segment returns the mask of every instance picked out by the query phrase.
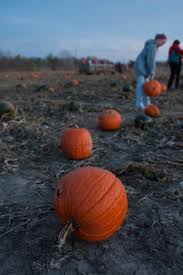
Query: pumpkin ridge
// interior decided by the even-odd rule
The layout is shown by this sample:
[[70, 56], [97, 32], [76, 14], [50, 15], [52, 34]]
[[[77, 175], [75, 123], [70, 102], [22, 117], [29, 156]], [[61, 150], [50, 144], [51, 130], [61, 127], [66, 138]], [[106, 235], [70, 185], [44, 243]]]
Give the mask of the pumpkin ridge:
[[[88, 196], [88, 195], [91, 191], [93, 188], [93, 184], [90, 189], [89, 189], [87, 193], [82, 200], [81, 200], [79, 205], [78, 208], [77, 207], [75, 214], [74, 212], [74, 216], [77, 216], [78, 211], [79, 211], [81, 206], [85, 200]], [[106, 175], [106, 173], [104, 173], [104, 174], [100, 176], [97, 180], [98, 181], [94, 181], [95, 184], [105, 177]], [[90, 178], [90, 175], [89, 176]], [[85, 181], [86, 183], [86, 180]]]
[[83, 140], [82, 143], [83, 143], [82, 146], [82, 154], [85, 154], [86, 150], [86, 148], [88, 148], [90, 144], [88, 142], [86, 143], [87, 142]]
[[[113, 223], [110, 222], [112, 221], [108, 219], [108, 220], [105, 224], [105, 226], [103, 222], [103, 226], [102, 228], [108, 227], [110, 225], [114, 223], [116, 224], [116, 221], [113, 220], [117, 217], [118, 217], [118, 216], [120, 213], [124, 215], [124, 214], [127, 210], [127, 201], [125, 200], [121, 208], [120, 206], [116, 212], [112, 212], [114, 213], [113, 214], [115, 213], [115, 215], [112, 216]], [[90, 226], [89, 224], [86, 226]]]
[[[67, 176], [69, 175], [65, 175], [62, 180], [62, 181], [59, 182], [58, 187], [63, 186], [64, 194], [62, 198], [60, 198], [60, 200], [62, 199], [63, 201], [63, 207], [61, 207], [61, 209], [63, 208], [64, 217], [68, 220], [69, 219], [68, 217], [69, 215], [73, 215], [74, 210], [73, 205], [74, 207], [73, 203], [71, 206], [70, 202], [68, 205], [67, 203], [70, 199], [72, 197], [72, 193], [66, 194], [68, 193], [67, 190], [69, 188], [64, 188], [65, 185], [67, 185]], [[89, 175], [85, 178], [84, 182], [88, 180], [90, 178], [90, 174], [87, 174]], [[73, 171], [69, 172], [71, 173], [75, 172]], [[81, 186], [82, 188], [82, 183]], [[80, 169], [82, 169], [81, 167]], [[80, 189], [82, 189], [81, 187]]]
[[[68, 200], [69, 198], [68, 188], [65, 187], [64, 190], [65, 195], [63, 197], [64, 202], [63, 203], [64, 207], [63, 207], [65, 211], [64, 210], [66, 220], [68, 223], [68, 220], [72, 217], [68, 217], [68, 213], [71, 213], [72, 210], [71, 207], [67, 207], [71, 205], [68, 203], [70, 201]], [[64, 184], [65, 186], [65, 182], [64, 180]]]
[[[104, 197], [105, 195], [106, 197], [106, 195], [110, 190], [116, 182], [118, 180], [116, 177], [113, 182], [111, 184], [107, 190], [102, 196], [95, 204], [90, 207], [89, 211], [93, 209]], [[83, 219], [88, 212], [86, 214], [85, 212], [82, 216], [82, 220]]]
[[[89, 148], [89, 151], [92, 151], [91, 138], [90, 136], [87, 141], [82, 139], [82, 144], [81, 146], [77, 146], [76, 151], [77, 149], [77, 155], [81, 155], [81, 154], [85, 156], [86, 157], [88, 157], [88, 154], [87, 153]], [[77, 137], [77, 143], [80, 144], [80, 140], [78, 134]], [[83, 132], [84, 134], [85, 130], [84, 128], [80, 128], [84, 131]]]
[[[108, 231], [109, 232], [111, 231], [111, 227], [116, 228], [118, 227], [116, 226], [117, 224], [119, 228], [124, 219], [123, 215], [125, 215], [127, 211], [127, 206], [125, 202], [124, 205], [124, 210], [123, 210], [119, 208], [117, 212], [113, 215], [112, 220], [114, 222], [111, 222], [111, 220], [108, 220], [107, 223], [104, 224], [99, 227], [97, 224], [92, 226], [92, 228], [90, 224], [86, 225], [88, 226], [83, 227], [82, 225], [81, 230], [81, 231], [85, 232], [85, 231], [89, 233], [87, 234], [90, 234], [90, 230], [93, 231], [93, 228], [95, 228], [95, 233], [100, 235], [100, 233], [105, 231], [105, 235], [108, 235]], [[121, 216], [122, 218], [119, 223], [119, 219]], [[80, 229], [79, 230], [80, 232]]]
[[70, 151], [69, 149], [71, 157], [73, 158], [75, 155], [77, 159], [77, 154], [78, 156], [77, 151], [77, 146], [71, 149], [73, 139], [74, 140], [76, 140], [76, 145], [77, 143], [77, 134], [75, 130], [77, 129], [72, 129], [71, 127], [72, 131], [71, 129], [72, 133], [71, 131], [72, 134], [70, 138], [71, 139], [70, 144]]
[[[124, 200], [123, 203], [120, 208], [120, 211], [123, 211], [123, 208], [125, 211], [126, 207], [126, 200]], [[121, 196], [124, 194], [122, 191]], [[115, 201], [115, 204], [119, 203]], [[113, 212], [113, 214], [116, 213], [118, 212]], [[119, 196], [118, 199], [120, 199]], [[114, 219], [114, 214], [113, 217]], [[106, 212], [107, 212], [107, 211], [106, 210]], [[105, 215], [104, 216], [105, 218]], [[100, 216], [99, 217], [100, 219]], [[109, 217], [108, 216], [108, 218], [109, 218]], [[107, 223], [106, 224], [107, 226]]]
[[88, 149], [88, 142], [86, 143], [83, 139], [82, 141], [82, 145], [80, 149], [81, 151], [82, 149], [82, 156], [83, 154], [84, 156], [86, 151], [84, 147], [87, 146]]
[[[83, 153], [86, 153], [86, 148], [87, 148], [88, 151], [88, 148], [92, 151], [94, 151], [92, 150], [93, 148], [92, 148], [91, 140], [89, 140], [89, 142], [87, 142], [85, 141], [85, 144], [84, 144], [85, 146], [83, 146]], [[87, 147], [85, 148], [85, 147]], [[83, 141], [84, 142], [84, 141]]]
[[[96, 233], [96, 231], [93, 235], [91, 232], [88, 233], [84, 231], [86, 230], [83, 230], [83, 227], [80, 231], [79, 229], [79, 234], [81, 237], [82, 239], [82, 235], [89, 236], [90, 236], [90, 240], [93, 241], [96, 241], [96, 239], [101, 240], [102, 237], [103, 240], [106, 239], [112, 234], [116, 231], [116, 223], [114, 223], [112, 229], [110, 225], [110, 230], [106, 231], [106, 227], [105, 229], [103, 228]], [[116, 214], [115, 218], [119, 217], [117, 216], [122, 216], [122, 214], [120, 211]], [[126, 207], [125, 210], [123, 213], [125, 213], [126, 215], [127, 209]], [[105, 235], [104, 237], [104, 233], [100, 233], [105, 230]], [[118, 229], [119, 231], [119, 229], [121, 225], [121, 224], [120, 222]], [[123, 217], [122, 220], [123, 223], [125, 217]], [[92, 236], [93, 236], [93, 240], [92, 240]], [[127, 205], [126, 206], [127, 208]]]
[[115, 222], [111, 223], [111, 221], [109, 221], [105, 224], [106, 225], [101, 228], [103, 229], [107, 230], [105, 229], [111, 226], [111, 225], [115, 225], [115, 227], [117, 223], [116, 220], [119, 220], [117, 218], [126, 212], [126, 203], [124, 203], [123, 207], [124, 209], [119, 208], [117, 212], [115, 213], [114, 218], [115, 220], [116, 218]]
[[68, 192], [68, 188], [65, 188], [66, 192], [65, 190], [64, 203], [64, 209], [66, 209], [66, 215], [67, 223], [68, 221], [71, 217], [72, 215], [73, 217], [73, 205], [69, 203], [69, 199], [70, 199], [72, 195], [73, 194]]
[[[121, 191], [119, 195], [111, 204], [114, 204], [119, 203], [117, 202], [124, 193], [124, 190], [121, 189]], [[101, 217], [104, 218], [106, 214], [111, 207], [110, 205], [109, 208], [106, 209], [104, 213], [103, 212], [100, 216], [96, 216], [100, 219]], [[99, 201], [94, 205], [96, 205], [101, 201]], [[92, 207], [88, 212], [89, 214], [91, 209], [92, 210]], [[124, 204], [123, 205], [124, 207]]]
[[[75, 213], [73, 212], [78, 210], [79, 210], [80, 207], [83, 201], [81, 203], [81, 200], [77, 208], [75, 209], [77, 210], [75, 210], [72, 208], [71, 211], [73, 216], [77, 213], [75, 212]], [[88, 175], [85, 179], [84, 182], [86, 182], [91, 176], [89, 173]], [[72, 196], [70, 193], [70, 198]], [[91, 188], [92, 190], [93, 185]], [[75, 207], [73, 204], [74, 208], [75, 208]], [[88, 197], [88, 192], [87, 195]], [[81, 186], [82, 188], [82, 185]], [[90, 192], [90, 191], [89, 190], [89, 192]], [[79, 193], [80, 193], [80, 192], [79, 191]], [[75, 193], [75, 195], [76, 195], [76, 194]], [[79, 208], [78, 209], [78, 207], [79, 207]]]
[[[76, 141], [76, 145], [78, 143], [77, 134], [76, 130], [74, 128], [74, 138]], [[75, 146], [75, 155], [77, 158], [78, 154], [78, 146]]]

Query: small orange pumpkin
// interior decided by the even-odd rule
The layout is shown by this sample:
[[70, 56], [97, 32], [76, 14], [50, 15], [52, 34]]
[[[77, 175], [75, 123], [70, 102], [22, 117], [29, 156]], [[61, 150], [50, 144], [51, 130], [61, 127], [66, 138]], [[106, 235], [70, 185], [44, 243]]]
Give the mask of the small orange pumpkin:
[[[68, 174], [59, 182], [54, 199], [54, 207], [62, 223], [65, 224], [67, 229], [69, 228], [70, 233], [73, 231], [78, 238], [91, 242], [100, 241], [108, 238], [114, 234], [120, 227], [125, 217], [128, 206], [128, 202], [125, 188], [120, 180], [115, 175], [108, 171], [100, 168], [92, 167], [84, 167], [82, 168], [78, 168]], [[65, 234], [63, 238], [67, 238]], [[68, 230], [64, 231], [68, 233]]]
[[39, 79], [39, 74], [36, 72], [32, 72], [31, 75], [32, 78], [35, 79]]
[[144, 93], [149, 96], [155, 97], [160, 95], [162, 90], [161, 84], [158, 81], [154, 80], [150, 80], [150, 81], [145, 83], [144, 86]]
[[79, 84], [79, 80], [74, 79], [73, 81], [72, 79], [72, 84], [74, 87], [79, 86], [80, 82]]
[[161, 92], [163, 93], [167, 92], [167, 85], [166, 85], [163, 83], [161, 83]]
[[109, 110], [104, 110], [99, 116], [98, 122], [99, 126], [102, 130], [107, 130], [111, 131], [116, 130], [120, 128], [122, 124], [122, 118], [120, 114], [116, 111], [111, 109]]
[[147, 116], [154, 117], [159, 117], [160, 115], [160, 111], [158, 107], [155, 105], [151, 104], [147, 106], [146, 106], [144, 110], [144, 112]]
[[64, 154], [67, 158], [75, 160], [79, 160], [84, 159], [88, 157], [92, 154], [92, 146], [93, 148], [92, 140], [91, 136], [88, 130], [84, 128], [68, 128], [66, 129], [65, 129], [61, 137], [61, 148]]

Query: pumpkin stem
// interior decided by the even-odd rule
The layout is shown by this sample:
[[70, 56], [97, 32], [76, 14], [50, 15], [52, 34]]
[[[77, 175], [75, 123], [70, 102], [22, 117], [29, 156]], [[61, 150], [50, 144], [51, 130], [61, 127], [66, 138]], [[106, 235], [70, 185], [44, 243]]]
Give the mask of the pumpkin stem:
[[65, 243], [66, 241], [66, 240], [71, 233], [75, 230], [73, 225], [73, 221], [71, 219], [64, 227], [59, 234], [58, 240], [59, 244], [58, 246], [60, 251], [61, 251], [61, 249]]
[[76, 124], [70, 124], [70, 128], [79, 129], [79, 126]]

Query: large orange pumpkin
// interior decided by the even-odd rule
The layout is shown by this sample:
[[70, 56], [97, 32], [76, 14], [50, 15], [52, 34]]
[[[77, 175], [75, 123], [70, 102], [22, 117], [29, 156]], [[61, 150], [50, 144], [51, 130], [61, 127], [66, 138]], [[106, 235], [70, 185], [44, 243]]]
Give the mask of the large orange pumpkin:
[[118, 230], [124, 219], [127, 211], [128, 203], [127, 197], [124, 186], [116, 176], [110, 172], [101, 168], [91, 167], [85, 167], [81, 168], [78, 168], [68, 174], [59, 182], [54, 199], [54, 207], [62, 223], [67, 225], [74, 233], [78, 238], [92, 242], [96, 241], [100, 241], [108, 238]]
[[67, 158], [75, 160], [79, 160], [84, 159], [88, 157], [92, 154], [92, 149], [93, 145], [92, 144], [92, 139], [90, 134], [88, 130], [84, 128], [69, 128], [65, 129], [61, 137], [61, 148], [64, 154]]
[[150, 81], [145, 83], [144, 86], [144, 93], [149, 96], [155, 97], [160, 95], [162, 90], [161, 84], [158, 81], [154, 80], [150, 80]]
[[166, 85], [163, 83], [161, 83], [161, 92], [163, 93], [167, 92], [167, 85]]
[[98, 121], [99, 127], [103, 130], [107, 130], [111, 131], [116, 130], [120, 128], [122, 124], [122, 118], [120, 114], [116, 111], [111, 109], [112, 110], [105, 110], [99, 115], [99, 119]]
[[147, 106], [146, 106], [144, 110], [144, 113], [149, 116], [152, 117], [159, 117], [160, 116], [160, 112], [159, 108], [155, 105], [151, 104]]

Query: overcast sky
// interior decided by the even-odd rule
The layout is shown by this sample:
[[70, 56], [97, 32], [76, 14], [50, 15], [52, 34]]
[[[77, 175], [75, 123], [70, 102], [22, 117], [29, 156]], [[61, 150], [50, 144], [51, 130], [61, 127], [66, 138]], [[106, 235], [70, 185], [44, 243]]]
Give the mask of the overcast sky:
[[69, 50], [71, 54], [79, 56], [94, 55], [100, 57], [106, 57], [113, 60], [126, 61], [129, 59], [134, 59], [143, 46], [146, 39], [153, 38], [156, 33], [165, 32], [169, 38], [167, 45], [163, 48], [159, 50], [158, 59], [166, 59], [168, 48], [174, 39], [178, 38], [183, 41], [183, 32], [181, 23], [183, 12], [183, 0], [89, 0], [82, 0], [0, 0], [0, 49], [9, 51], [13, 54], [20, 54], [28, 56], [44, 56], [50, 53], [57, 54], [63, 50]]

